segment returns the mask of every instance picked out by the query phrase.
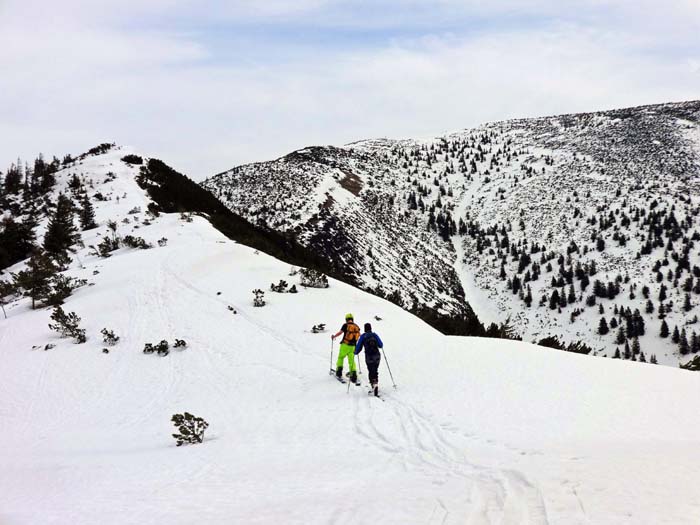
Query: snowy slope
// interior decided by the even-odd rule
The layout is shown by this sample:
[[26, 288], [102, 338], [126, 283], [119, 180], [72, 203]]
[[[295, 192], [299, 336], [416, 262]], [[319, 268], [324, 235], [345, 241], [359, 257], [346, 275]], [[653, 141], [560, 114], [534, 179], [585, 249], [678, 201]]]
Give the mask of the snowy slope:
[[[509, 320], [527, 341], [554, 335], [565, 341], [583, 341], [598, 354], [609, 357], [637, 339], [647, 360], [654, 354], [660, 363], [674, 366], [692, 356], [680, 355], [677, 341], [659, 337], [662, 319], [673, 329], [686, 330], [688, 340], [700, 330], [697, 319], [700, 289], [700, 258], [696, 244], [700, 238], [700, 102], [684, 102], [586, 114], [497, 122], [425, 141], [368, 140], [337, 148], [308, 148], [271, 162], [241, 166], [208, 179], [202, 184], [236, 212], [276, 230], [297, 232], [301, 241], [327, 253], [327, 259], [337, 261], [339, 253], [351, 252], [346, 268], [364, 289], [374, 290], [376, 280], [408, 309], [418, 302], [457, 316], [467, 302], [484, 323]], [[627, 321], [637, 310], [645, 323], [645, 333], [627, 333]], [[605, 286], [614, 285], [617, 295], [590, 299], [597, 279]], [[602, 317], [611, 329], [608, 334], [597, 334]], [[341, 184], [350, 177], [359, 182], [354, 186]], [[555, 292], [564, 299], [549, 306]], [[667, 288], [666, 298], [660, 297], [661, 285]], [[430, 290], [440, 290], [441, 296], [431, 296]], [[585, 272], [591, 284], [580, 281]]]
[[[80, 315], [89, 340], [78, 346], [47, 329], [49, 310], [30, 311], [27, 299], [12, 303], [0, 325], [0, 409], [4, 430], [0, 435], [0, 522], [4, 525], [90, 523], [460, 523], [661, 524], [696, 523], [700, 520], [698, 446], [700, 439], [700, 415], [681, 400], [698, 399], [700, 377], [681, 370], [573, 355], [516, 342], [444, 336], [396, 306], [335, 280], [329, 289], [301, 289], [298, 295], [267, 293], [265, 308], [253, 308], [251, 290], [284, 279], [295, 283], [287, 264], [226, 239], [199, 216], [188, 223], [176, 215], [162, 215], [136, 231], [150, 242], [166, 237], [168, 245], [147, 250], [123, 249], [102, 260], [81, 249], [69, 272], [95, 283], [77, 290], [64, 307]], [[366, 396], [364, 388], [341, 385], [328, 376], [330, 333], [311, 334], [311, 326], [324, 321], [333, 332], [348, 310], [362, 323], [371, 320], [382, 337], [398, 389], [394, 390], [384, 364], [379, 375], [385, 401]], [[125, 210], [148, 203], [128, 168], [110, 183], [122, 198], [98, 203], [98, 220], [121, 219]], [[211, 423], [203, 445], [176, 448], [169, 416], [187, 410]], [[164, 357], [142, 354], [143, 343], [184, 338], [189, 347]], [[83, 170], [94, 175], [115, 167], [116, 154], [92, 158]], [[112, 328], [122, 340], [105, 355], [99, 330]], [[85, 233], [86, 246], [105, 228]], [[44, 352], [46, 342], [57, 346]]]

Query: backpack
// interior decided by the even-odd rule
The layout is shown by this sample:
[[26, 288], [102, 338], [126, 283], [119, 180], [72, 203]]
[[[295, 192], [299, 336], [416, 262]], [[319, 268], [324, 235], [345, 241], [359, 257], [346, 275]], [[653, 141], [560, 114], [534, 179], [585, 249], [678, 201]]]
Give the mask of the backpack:
[[358, 325], [352, 322], [348, 322], [346, 325], [346, 332], [344, 337], [341, 344], [355, 345], [360, 335], [360, 329]]
[[363, 342], [366, 353], [369, 356], [375, 356], [379, 354], [378, 344], [377, 339], [373, 332], [365, 335], [365, 341]]

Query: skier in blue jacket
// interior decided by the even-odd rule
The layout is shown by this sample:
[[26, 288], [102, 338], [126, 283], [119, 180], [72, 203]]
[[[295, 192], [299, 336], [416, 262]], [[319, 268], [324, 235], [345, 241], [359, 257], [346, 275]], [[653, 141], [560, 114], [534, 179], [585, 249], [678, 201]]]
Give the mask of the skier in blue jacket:
[[381, 359], [381, 355], [379, 349], [383, 347], [383, 343], [378, 334], [372, 332], [372, 328], [370, 323], [364, 323], [364, 332], [360, 337], [355, 347], [354, 354], [358, 356], [364, 347], [365, 351], [365, 358], [367, 366], [371, 388], [370, 393], [374, 393], [375, 396], [378, 396], [378, 369]]

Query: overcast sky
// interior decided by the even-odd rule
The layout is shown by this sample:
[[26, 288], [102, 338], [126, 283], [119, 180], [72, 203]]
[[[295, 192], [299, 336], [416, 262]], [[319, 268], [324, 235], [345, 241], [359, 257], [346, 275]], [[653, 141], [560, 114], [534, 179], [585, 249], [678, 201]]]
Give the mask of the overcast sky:
[[102, 141], [128, 145], [147, 156], [156, 156], [197, 180], [242, 163], [273, 158], [311, 144], [342, 144], [367, 137], [428, 137], [500, 119], [585, 111], [700, 98], [700, 0], [488, 0], [232, 0], [219, 2], [186, 0], [0, 0], [0, 171], [19, 156], [30, 160], [41, 151], [47, 156], [80, 153]]

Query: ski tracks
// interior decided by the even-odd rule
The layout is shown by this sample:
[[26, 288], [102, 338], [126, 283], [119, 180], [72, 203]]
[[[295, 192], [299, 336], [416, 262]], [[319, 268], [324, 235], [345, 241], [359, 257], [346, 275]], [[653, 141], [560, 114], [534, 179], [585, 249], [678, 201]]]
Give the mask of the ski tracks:
[[[539, 489], [527, 480], [525, 476], [517, 471], [483, 467], [468, 461], [463, 437], [453, 432], [446, 432], [444, 428], [396, 395], [387, 396], [387, 403], [378, 404], [372, 399], [356, 399], [354, 406], [354, 431], [369, 444], [388, 454], [396, 455], [406, 470], [417, 470], [430, 479], [439, 489], [429, 523], [467, 523], [473, 525], [503, 525], [518, 524], [545, 525], [549, 523], [543, 499]], [[443, 493], [463, 495], [449, 498], [441, 497]]]

